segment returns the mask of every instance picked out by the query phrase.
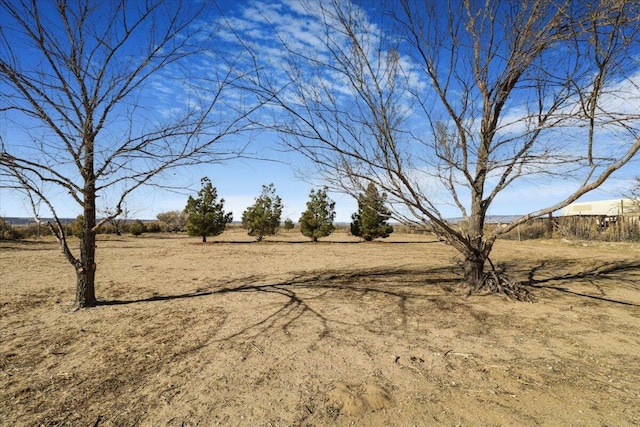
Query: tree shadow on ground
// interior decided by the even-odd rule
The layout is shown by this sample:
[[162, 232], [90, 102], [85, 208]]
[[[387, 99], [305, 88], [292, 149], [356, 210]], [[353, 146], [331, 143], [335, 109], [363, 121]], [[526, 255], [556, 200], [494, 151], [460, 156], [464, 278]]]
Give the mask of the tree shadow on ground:
[[[437, 244], [442, 242], [437, 240], [413, 241], [382, 241], [378, 240], [368, 242], [363, 240], [343, 241], [331, 241], [321, 240], [314, 242], [311, 240], [286, 240], [274, 238], [269, 239], [263, 239], [262, 241], [252, 240], [209, 240], [203, 244], [232, 244], [245, 245], [249, 244], [264, 245], [270, 245], [268, 244], [279, 245], [283, 244], [290, 245], [314, 245], [318, 246], [329, 245], [356, 245], [360, 244], [365, 245], [395, 245], [399, 244], [406, 245], [412, 245]], [[200, 241], [194, 241], [189, 243], [196, 245], [204, 243]]]
[[[292, 287], [311, 289], [328, 289], [356, 291], [366, 293], [370, 292], [399, 297], [419, 296], [419, 293], [399, 292], [384, 289], [391, 287], [414, 287], [418, 290], [420, 285], [428, 285], [449, 284], [459, 280], [459, 275], [456, 271], [456, 266], [445, 266], [431, 269], [413, 269], [407, 268], [377, 269], [339, 270], [327, 270], [322, 272], [294, 273], [291, 278], [270, 284], [262, 283], [268, 280], [265, 276], [254, 275], [226, 282], [218, 282], [210, 287], [205, 288], [201, 287], [192, 292], [166, 295], [155, 295], [145, 298], [126, 300], [115, 299], [98, 301], [100, 306], [121, 305], [201, 297], [234, 292], [263, 291], [273, 289], [282, 289]], [[243, 284], [234, 286], [238, 281]]]
[[[636, 289], [640, 289], [640, 260], [629, 260], [614, 262], [603, 262], [585, 270], [569, 273], [559, 274], [536, 278], [536, 275], [551, 271], [565, 270], [573, 265], [581, 265], [579, 260], [544, 260], [528, 270], [527, 274], [528, 280], [524, 283], [535, 289], [544, 289], [586, 298], [618, 304], [638, 307], [640, 304], [627, 301], [623, 301], [607, 297], [606, 290], [597, 282], [606, 281], [613, 281], [631, 286]], [[568, 287], [578, 281], [588, 283], [598, 289], [598, 295], [590, 294], [573, 290]]]
[[[418, 298], [424, 296], [420, 291], [424, 285], [438, 286], [447, 293], [451, 292], [454, 286], [463, 284], [460, 267], [456, 264], [424, 269], [402, 267], [398, 268], [337, 270], [327, 270], [320, 272], [302, 272], [294, 273], [291, 278], [274, 283], [264, 283], [269, 280], [264, 276], [254, 275], [237, 280], [217, 283], [211, 286], [182, 294], [156, 295], [146, 298], [126, 300], [101, 300], [97, 305], [104, 306], [166, 301], [202, 297], [233, 292], [277, 292], [283, 295], [289, 295], [295, 302], [295, 295], [288, 294], [292, 288], [346, 290], [363, 293], [373, 293], [399, 298]], [[583, 262], [579, 260], [544, 260], [528, 269], [518, 268], [518, 264], [501, 264], [502, 269], [525, 273], [528, 279], [523, 281], [525, 285], [535, 289], [548, 289], [589, 298], [629, 305], [637, 304], [605, 298], [604, 290], [599, 288], [601, 295], [591, 295], [573, 291], [560, 285], [580, 280], [608, 279], [640, 287], [639, 281], [623, 274], [627, 273], [636, 274], [640, 277], [640, 261], [603, 262], [586, 270], [537, 278], [536, 275], [551, 271], [566, 270], [574, 266], [580, 266]], [[399, 288], [403, 290], [393, 290]]]
[[292, 325], [306, 315], [310, 315], [321, 323], [320, 337], [330, 335], [329, 323], [356, 326], [348, 321], [341, 319], [329, 319], [314, 307], [314, 302], [329, 297], [329, 293], [336, 292], [343, 298], [360, 298], [373, 295], [390, 299], [386, 306], [394, 306], [403, 324], [407, 322], [407, 301], [414, 299], [431, 300], [440, 304], [442, 298], [448, 298], [452, 288], [460, 279], [454, 270], [456, 266], [446, 266], [429, 269], [403, 268], [387, 269], [331, 270], [320, 272], [305, 272], [295, 273], [289, 278], [270, 283], [267, 277], [255, 275], [223, 283], [218, 282], [207, 287], [201, 287], [192, 292], [168, 295], [154, 295], [149, 298], [100, 300], [97, 306], [113, 306], [197, 298], [234, 293], [250, 293], [276, 295], [284, 297], [284, 301], [272, 313], [267, 313], [258, 320], [227, 336], [221, 340], [227, 340], [242, 336], [248, 339], [254, 338], [279, 325], [286, 334]]
[[[463, 283], [458, 266], [450, 265], [430, 269], [420, 269], [413, 267], [340, 270], [328, 270], [320, 272], [298, 272], [283, 280], [274, 281], [265, 276], [254, 275], [226, 282], [218, 282], [183, 294], [159, 295], [131, 300], [119, 299], [99, 301], [99, 306], [111, 306], [179, 300], [227, 294], [246, 293], [282, 296], [284, 301], [276, 304], [276, 309], [260, 315], [258, 319], [251, 320], [239, 329], [213, 341], [224, 341], [241, 337], [247, 340], [254, 339], [277, 327], [287, 334], [292, 326], [308, 315], [320, 323], [319, 338], [331, 335], [330, 324], [348, 327], [361, 326], [348, 320], [334, 316], [330, 319], [317, 309], [315, 302], [322, 300], [343, 299], [352, 301], [369, 296], [385, 298], [384, 307], [393, 307], [394, 315], [400, 319], [402, 324], [407, 324], [407, 302], [414, 300], [430, 301], [440, 310], [463, 309], [472, 316], [476, 316], [471, 305], [463, 300]], [[565, 271], [572, 266], [580, 266], [579, 259], [572, 264], [571, 260], [553, 260], [541, 262], [524, 271], [520, 266], [519, 271], [528, 275], [528, 281], [525, 285], [534, 289], [543, 289], [626, 306], [640, 306], [636, 303], [609, 298], [601, 287], [598, 295], [572, 290], [567, 286], [578, 280], [607, 280], [626, 281], [629, 285], [637, 287], [638, 281], [624, 277], [625, 274], [640, 274], [640, 261], [629, 261], [613, 263], [603, 263], [583, 271], [553, 275], [547, 273], [560, 270]]]
[[51, 250], [51, 246], [58, 246], [57, 242], [49, 240], [18, 239], [12, 240], [6, 239], [2, 239], [0, 242], [0, 250], [30, 251], [40, 251]]

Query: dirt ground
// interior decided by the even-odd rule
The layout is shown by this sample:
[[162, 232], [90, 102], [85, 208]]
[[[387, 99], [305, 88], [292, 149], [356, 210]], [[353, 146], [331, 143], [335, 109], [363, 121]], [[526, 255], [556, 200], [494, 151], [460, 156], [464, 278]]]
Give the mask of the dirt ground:
[[499, 241], [492, 257], [516, 278], [531, 281], [536, 304], [508, 301], [500, 297], [476, 295], [465, 299], [454, 251], [428, 236], [397, 234], [382, 242], [362, 243], [341, 232], [313, 245], [297, 233], [285, 233], [257, 244], [238, 229], [203, 243], [185, 236], [154, 235], [99, 238], [97, 293], [102, 304], [95, 308], [72, 312], [75, 276], [53, 241], [0, 242], [0, 425], [49, 426], [318, 426], [341, 425], [374, 426], [503, 426], [623, 426], [640, 425], [640, 245], [547, 240], [527, 242]]

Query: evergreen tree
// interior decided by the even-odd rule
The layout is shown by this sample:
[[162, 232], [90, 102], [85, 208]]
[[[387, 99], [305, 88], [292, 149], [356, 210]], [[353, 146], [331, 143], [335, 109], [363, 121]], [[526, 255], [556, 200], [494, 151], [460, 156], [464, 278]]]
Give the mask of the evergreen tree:
[[365, 193], [358, 196], [358, 211], [352, 215], [351, 234], [355, 236], [361, 237], [366, 241], [370, 241], [376, 238], [387, 238], [393, 231], [393, 226], [386, 224], [391, 215], [390, 210], [385, 206], [386, 198], [386, 194], [380, 194], [373, 183], [369, 183]]
[[262, 192], [260, 196], [255, 199], [255, 203], [244, 211], [242, 218], [242, 226], [247, 229], [250, 236], [255, 236], [257, 241], [261, 241], [264, 236], [276, 234], [280, 225], [282, 210], [283, 206], [280, 197], [276, 195], [274, 185], [270, 184], [269, 186], [262, 186]]
[[208, 178], [204, 177], [201, 181], [202, 185], [202, 189], [198, 192], [198, 198], [189, 197], [185, 210], [188, 215], [186, 228], [189, 236], [202, 236], [202, 242], [206, 242], [207, 236], [216, 236], [222, 233], [226, 229], [226, 225], [232, 221], [232, 212], [224, 213], [224, 198], [217, 202], [217, 191]]
[[291, 230], [295, 228], [295, 225], [293, 221], [289, 218], [286, 218], [283, 224], [283, 228], [287, 231]]
[[317, 242], [318, 238], [329, 236], [335, 229], [333, 222], [335, 218], [335, 202], [328, 198], [326, 187], [317, 191], [311, 190], [310, 195], [310, 200], [306, 203], [307, 209], [303, 213], [299, 221], [302, 234], [307, 237], [311, 238], [313, 242]]
[[71, 234], [79, 238], [82, 238], [84, 231], [84, 216], [81, 214], [77, 216], [75, 221], [71, 224]]

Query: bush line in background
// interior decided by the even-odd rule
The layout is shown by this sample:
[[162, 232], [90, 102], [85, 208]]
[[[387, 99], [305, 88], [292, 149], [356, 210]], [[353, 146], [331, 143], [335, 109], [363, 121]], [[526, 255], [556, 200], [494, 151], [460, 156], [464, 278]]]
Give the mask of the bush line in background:
[[[506, 234], [501, 238], [509, 240], [528, 240], [548, 238], [575, 240], [618, 242], [640, 242], [640, 220], [630, 217], [610, 217], [607, 222], [598, 217], [562, 217], [553, 219], [553, 230], [551, 236], [548, 235], [548, 219], [535, 219]], [[0, 240], [18, 240], [49, 236], [51, 235], [46, 226], [33, 223], [26, 225], [15, 225], [0, 219]], [[161, 221], [142, 221], [143, 233], [184, 233], [185, 229], [168, 227]], [[399, 234], [420, 234], [431, 235], [429, 231], [404, 225], [394, 224], [394, 231]], [[115, 227], [107, 223], [99, 229], [97, 233], [102, 235], [116, 234]], [[75, 226], [75, 221], [67, 223], [66, 228], [67, 235], [74, 235], [73, 230]], [[136, 220], [131, 220], [125, 224], [122, 230], [123, 234], [130, 234], [130, 227]], [[349, 232], [349, 224], [336, 224], [336, 231]], [[294, 231], [299, 232], [299, 225], [292, 224], [284, 228], [288, 232]], [[489, 231], [498, 226], [498, 224], [489, 224], [484, 228]], [[240, 228], [240, 224], [230, 224], [230, 228]]]

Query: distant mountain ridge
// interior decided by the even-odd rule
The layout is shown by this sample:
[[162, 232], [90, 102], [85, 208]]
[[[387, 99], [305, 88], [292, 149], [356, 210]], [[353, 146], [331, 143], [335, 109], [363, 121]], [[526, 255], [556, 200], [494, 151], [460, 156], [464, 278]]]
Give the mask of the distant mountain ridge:
[[[4, 220], [6, 224], [11, 225], [27, 225], [31, 223], [35, 223], [34, 217], [0, 217], [0, 218]], [[60, 219], [63, 224], [67, 223], [71, 223], [75, 221], [75, 218], [64, 218]], [[41, 221], [45, 223], [54, 219], [51, 218], [42, 218]]]

